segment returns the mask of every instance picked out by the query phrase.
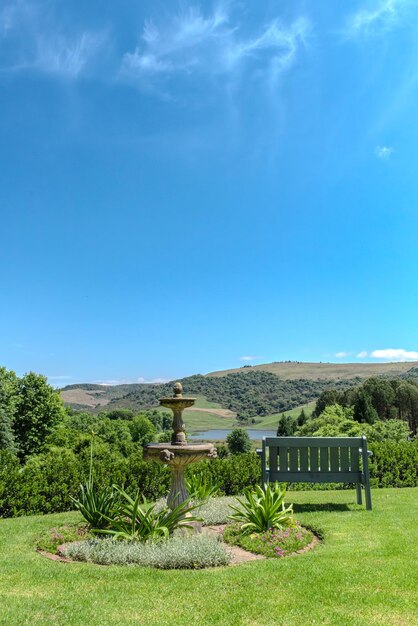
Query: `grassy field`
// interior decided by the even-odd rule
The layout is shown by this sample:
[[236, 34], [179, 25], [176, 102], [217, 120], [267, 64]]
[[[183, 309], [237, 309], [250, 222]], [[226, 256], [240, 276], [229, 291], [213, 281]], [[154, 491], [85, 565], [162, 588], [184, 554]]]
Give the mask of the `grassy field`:
[[[194, 407], [184, 411], [183, 416], [188, 432], [196, 432], [214, 429], [229, 429], [237, 426], [235, 414], [222, 408], [220, 404], [208, 401], [204, 396], [198, 396]], [[247, 428], [251, 429], [274, 430], [277, 428], [281, 413], [278, 413], [258, 418], [261, 420]], [[311, 414], [315, 406], [315, 401], [285, 412], [285, 414], [294, 417], [298, 417], [303, 407], [307, 415]], [[162, 408], [160, 410], [168, 410]], [[195, 407], [199, 410], [194, 410]]]
[[109, 626], [139, 624], [148, 626], [231, 625], [278, 626], [323, 624], [340, 626], [393, 625], [418, 625], [416, 599], [417, 573], [413, 566], [417, 556], [418, 532], [416, 521], [417, 489], [373, 490], [373, 511], [369, 512], [356, 505], [354, 491], [321, 492], [292, 492], [288, 494], [301, 521], [324, 532], [324, 541], [318, 548], [305, 554], [280, 560], [257, 561], [234, 567], [197, 571], [160, 571], [137, 568], [105, 567], [79, 563], [67, 564], [48, 560], [34, 552], [34, 536], [43, 529], [79, 519], [75, 513], [0, 520], [0, 624]]
[[[195, 432], [213, 429], [224, 429], [233, 428], [236, 424], [236, 414], [222, 407], [219, 403], [209, 401], [203, 396], [196, 396], [196, 401], [194, 407], [190, 409], [186, 409], [183, 414], [183, 418], [188, 432]], [[168, 411], [163, 407], [158, 407], [158, 410]]]
[[[282, 413], [278, 413], [259, 418], [261, 421], [249, 427], [251, 429], [258, 429], [273, 430], [277, 429], [278, 423]], [[284, 411], [285, 415], [289, 415], [295, 418], [298, 417], [303, 407], [307, 416], [311, 415], [315, 407], [316, 401], [314, 401], [307, 404], [288, 411]]]
[[374, 376], [380, 376], [384, 375], [396, 377], [418, 367], [418, 362], [372, 363], [318, 363], [296, 362], [273, 362], [273, 363], [254, 365], [250, 367], [243, 367], [213, 372], [209, 373], [208, 376], [224, 376], [231, 373], [245, 373], [256, 370], [264, 371], [272, 373], [284, 380], [295, 380], [299, 379], [314, 380], [350, 380], [358, 377], [362, 379]]

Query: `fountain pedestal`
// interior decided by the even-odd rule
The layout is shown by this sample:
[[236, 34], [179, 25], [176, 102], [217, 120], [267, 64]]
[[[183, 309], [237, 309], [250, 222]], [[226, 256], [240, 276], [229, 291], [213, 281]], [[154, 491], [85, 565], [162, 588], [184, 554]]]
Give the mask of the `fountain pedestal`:
[[195, 398], [182, 398], [182, 387], [180, 383], [176, 383], [173, 388], [174, 394], [172, 398], [164, 398], [160, 399], [160, 405], [169, 408], [173, 411], [173, 421], [172, 425], [173, 431], [171, 443], [148, 444], [144, 449], [144, 460], [158, 462], [169, 466], [172, 472], [171, 487], [167, 500], [168, 505], [172, 510], [189, 498], [184, 478], [184, 470], [186, 466], [204, 459], [212, 459], [217, 457], [217, 451], [212, 443], [198, 444], [188, 444], [185, 435], [182, 414], [183, 410], [194, 405]]

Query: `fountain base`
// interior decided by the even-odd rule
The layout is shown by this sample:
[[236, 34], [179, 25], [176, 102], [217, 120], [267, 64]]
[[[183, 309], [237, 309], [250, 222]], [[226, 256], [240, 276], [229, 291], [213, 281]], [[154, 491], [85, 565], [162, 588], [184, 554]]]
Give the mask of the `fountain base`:
[[158, 443], [145, 446], [143, 460], [158, 462], [169, 466], [172, 473], [171, 488], [167, 500], [168, 506], [173, 509], [181, 504], [189, 498], [184, 478], [184, 470], [186, 466], [204, 459], [213, 459], [217, 457], [217, 452], [215, 447], [211, 443], [199, 444], [186, 444]]

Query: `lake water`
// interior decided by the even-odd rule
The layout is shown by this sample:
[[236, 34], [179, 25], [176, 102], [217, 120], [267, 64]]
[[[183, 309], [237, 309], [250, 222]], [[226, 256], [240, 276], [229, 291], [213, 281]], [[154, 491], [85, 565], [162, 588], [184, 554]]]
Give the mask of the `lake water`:
[[[187, 436], [189, 440], [194, 440], [198, 439], [203, 440], [224, 440], [231, 433], [231, 429], [214, 429], [210, 430], [204, 431], [197, 433], [193, 433]], [[276, 436], [276, 431], [268, 430], [246, 429], [247, 434], [248, 433], [251, 440], [259, 440], [266, 437]]]

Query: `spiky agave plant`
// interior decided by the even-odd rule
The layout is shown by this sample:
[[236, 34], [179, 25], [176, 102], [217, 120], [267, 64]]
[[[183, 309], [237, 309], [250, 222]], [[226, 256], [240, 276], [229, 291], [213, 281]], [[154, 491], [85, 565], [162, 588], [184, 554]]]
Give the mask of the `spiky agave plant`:
[[115, 511], [118, 507], [119, 495], [115, 493], [115, 489], [110, 487], [100, 488], [95, 487], [93, 475], [93, 456], [94, 438], [96, 433], [91, 431], [90, 454], [90, 461], [89, 474], [88, 478], [84, 484], [80, 484], [80, 494], [79, 498], [70, 497], [75, 506], [80, 512], [91, 527], [97, 529], [105, 529], [109, 527], [110, 521], [115, 516]]
[[254, 490], [248, 488], [244, 492], [244, 499], [236, 498], [241, 506], [229, 505], [236, 512], [228, 517], [242, 524], [241, 529], [244, 533], [255, 532], [262, 532], [273, 528], [281, 530], [295, 524], [293, 513], [293, 505], [285, 506], [284, 499], [286, 492], [286, 488], [280, 489], [279, 484], [265, 484], [263, 489], [257, 485]]
[[220, 487], [219, 483], [212, 481], [210, 484], [205, 477], [203, 472], [195, 472], [190, 474], [186, 479], [186, 487], [192, 501], [197, 501], [202, 502], [206, 501], [211, 497], [216, 495], [219, 491]]
[[191, 506], [189, 499], [172, 510], [167, 507], [156, 512], [156, 504], [150, 502], [143, 496], [139, 494], [134, 498], [121, 488], [115, 487], [120, 499], [118, 509], [113, 519], [109, 518], [109, 529], [93, 529], [93, 532], [111, 535], [118, 539], [143, 542], [150, 540], [155, 541], [169, 538], [177, 528], [192, 528], [191, 522], [202, 520], [189, 514], [197, 506]]

